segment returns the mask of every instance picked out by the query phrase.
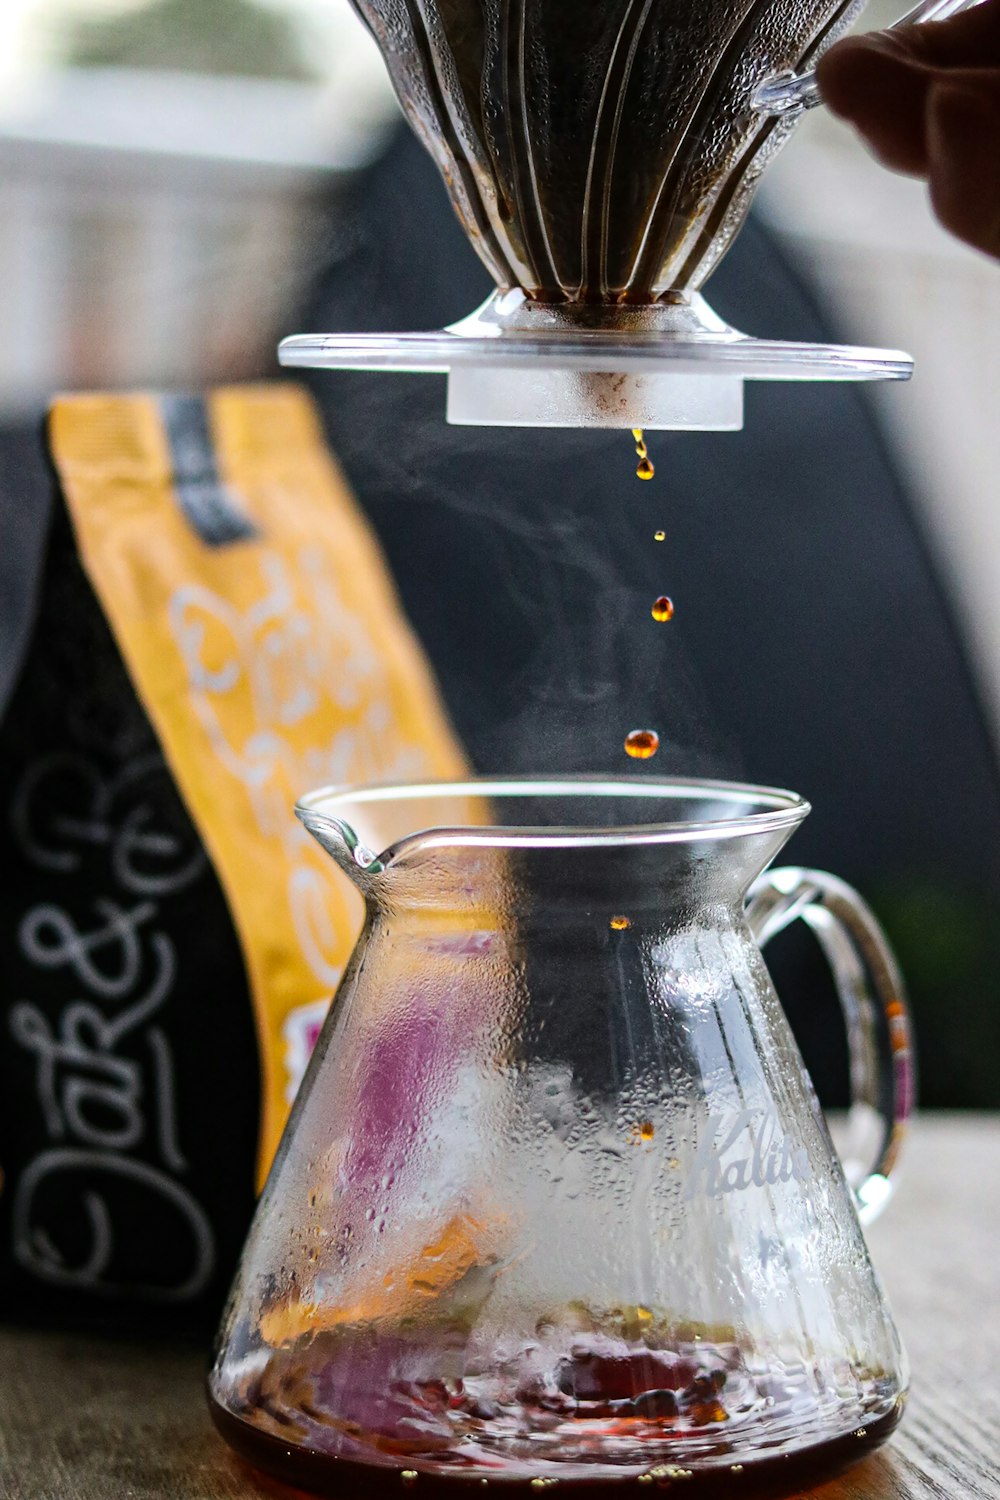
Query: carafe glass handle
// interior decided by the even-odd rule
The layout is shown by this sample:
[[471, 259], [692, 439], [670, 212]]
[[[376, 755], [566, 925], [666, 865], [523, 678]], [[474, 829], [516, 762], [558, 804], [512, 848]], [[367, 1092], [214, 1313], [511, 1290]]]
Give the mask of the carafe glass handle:
[[[799, 73], [788, 71], [777, 75], [758, 86], [751, 98], [751, 107], [758, 113], [768, 116], [783, 116], [814, 107], [822, 102], [814, 69]], [[891, 29], [931, 21], [944, 20], [977, 4], [981, 0], [923, 0], [898, 20]]]
[[[899, 968], [876, 918], [855, 890], [838, 878], [816, 870], [787, 867], [765, 872], [751, 887], [745, 916], [759, 947], [800, 917], [813, 930], [832, 969], [847, 1028], [852, 1102], [848, 1118], [848, 1142], [841, 1154], [847, 1180], [853, 1191], [862, 1224], [872, 1221], [891, 1196], [890, 1180], [914, 1097], [914, 1061], [909, 1016]], [[874, 1165], [866, 1165], [864, 1144], [875, 1124], [878, 1134]]]

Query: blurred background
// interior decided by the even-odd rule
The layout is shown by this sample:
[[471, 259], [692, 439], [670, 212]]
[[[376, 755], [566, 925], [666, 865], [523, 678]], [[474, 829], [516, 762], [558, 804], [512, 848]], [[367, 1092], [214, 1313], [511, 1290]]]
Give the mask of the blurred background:
[[[0, 401], [4, 415], [30, 411], [58, 388], [219, 381], [272, 371], [275, 340], [290, 329], [310, 277], [331, 253], [339, 225], [330, 201], [386, 147], [398, 114], [377, 50], [344, 0], [6, 0], [0, 11]], [[849, 130], [816, 110], [766, 178], [758, 208], [835, 305], [847, 338], [909, 349], [918, 359], [913, 384], [877, 392], [887, 430], [948, 573], [993, 725], [1000, 728], [1000, 506], [996, 506], [1000, 453], [993, 439], [1000, 360], [1000, 282], [992, 266], [939, 231], [927, 210], [923, 186], [882, 172], [864, 156]], [[865, 13], [863, 27], [888, 24], [898, 12], [890, 0], [878, 0]]]
[[[0, 22], [0, 416], [31, 412], [57, 388], [212, 382], [273, 372], [275, 340], [291, 328], [310, 278], [336, 251], [336, 196], [386, 149], [398, 113], [375, 47], [344, 0], [4, 0]], [[886, 428], [947, 571], [992, 724], [1000, 728], [1000, 508], [996, 504], [1000, 456], [992, 436], [1000, 362], [1000, 282], [992, 266], [938, 229], [928, 212], [923, 185], [885, 174], [864, 156], [849, 130], [817, 110], [766, 177], [758, 209], [835, 305], [847, 338], [905, 348], [918, 357], [913, 385], [876, 392]], [[896, 15], [891, 0], [880, 0], [865, 13], [864, 27], [888, 23]]]
[[296, 0], [264, 7], [245, 0], [168, 0], [123, 4], [115, 0], [9, 0], [0, 14], [0, 263], [4, 287], [0, 396], [8, 412], [29, 410], [58, 387], [223, 380], [273, 368], [273, 345], [298, 297], [315, 249], [319, 203], [376, 155], [393, 115], [379, 60], [353, 13], [342, 0]]
[[[652, 439], [663, 488], [635, 487], [626, 436], [447, 432], [438, 381], [327, 376], [313, 382], [333, 443], [378, 534], [474, 760], [486, 770], [620, 768], [620, 732], [669, 701], [675, 745], [655, 769], [795, 784], [817, 807], [793, 854], [849, 877], [873, 900], [900, 951], [914, 993], [929, 1103], [1000, 1105], [1000, 586], [1000, 452], [995, 441], [1000, 365], [1000, 270], [936, 228], [921, 185], [881, 172], [846, 130], [817, 109], [766, 177], [749, 227], [709, 288], [712, 305], [748, 332], [779, 337], [835, 337], [910, 350], [918, 361], [913, 384], [872, 391], [754, 390], [744, 436]], [[430, 327], [468, 312], [490, 287], [455, 224], [434, 171], [405, 135], [376, 50], [345, 0], [3, 0], [0, 20], [0, 427], [30, 431], [56, 389], [185, 386], [278, 376], [274, 347], [282, 334], [331, 327]], [[636, 622], [660, 587], [647, 538], [668, 517], [675, 634], [639, 646]], [[797, 1021], [820, 1073], [830, 1033], [827, 1013]], [[863, 24], [888, 24], [897, 11], [877, 0]]]

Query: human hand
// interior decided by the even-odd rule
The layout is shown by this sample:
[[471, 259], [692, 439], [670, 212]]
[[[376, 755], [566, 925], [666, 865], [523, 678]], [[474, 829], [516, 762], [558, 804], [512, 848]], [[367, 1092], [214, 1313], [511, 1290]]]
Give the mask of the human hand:
[[820, 91], [832, 112], [854, 124], [879, 161], [892, 169], [927, 179], [932, 205], [941, 224], [965, 242], [1000, 259], [1000, 0], [988, 0], [946, 21], [925, 23], [846, 39], [832, 47], [816, 67]]

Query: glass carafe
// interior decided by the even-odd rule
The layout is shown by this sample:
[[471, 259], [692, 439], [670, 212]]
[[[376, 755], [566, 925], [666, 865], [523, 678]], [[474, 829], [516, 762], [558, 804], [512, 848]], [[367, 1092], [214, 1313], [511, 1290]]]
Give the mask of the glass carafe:
[[[899, 1419], [906, 1390], [905, 1360], [859, 1225], [884, 1202], [912, 1091], [910, 1040], [898, 972], [875, 921], [855, 893], [834, 877], [798, 868], [762, 872], [809, 809], [796, 795], [759, 787], [640, 778], [618, 781], [480, 782], [311, 794], [298, 815], [365, 894], [367, 923], [326, 1022], [258, 1209], [226, 1315], [209, 1388], [214, 1416], [225, 1437], [256, 1465], [313, 1490], [434, 1485], [684, 1485], [684, 1491], [783, 1492], [838, 1469], [885, 1438]], [[875, 1136], [872, 1165], [850, 1141], [842, 1164], [760, 954], [760, 943], [798, 917], [810, 924], [832, 962], [851, 1042], [852, 1129]]]

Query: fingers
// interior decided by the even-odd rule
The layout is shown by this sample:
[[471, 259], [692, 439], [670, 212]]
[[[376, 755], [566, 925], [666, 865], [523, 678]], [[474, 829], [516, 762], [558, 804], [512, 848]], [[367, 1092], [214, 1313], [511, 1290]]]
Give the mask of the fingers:
[[915, 62], [891, 33], [846, 40], [833, 48], [818, 64], [817, 75], [824, 100], [834, 113], [856, 125], [879, 160], [891, 169], [924, 176], [927, 169], [925, 120], [929, 93], [933, 78], [931, 71]]
[[927, 23], [845, 40], [831, 48], [816, 68], [821, 92], [831, 111], [854, 124], [878, 159], [891, 169], [926, 177], [935, 213], [947, 229], [974, 247], [1000, 258], [1000, 0], [988, 0], [946, 22]]
[[995, 75], [988, 75], [993, 87], [983, 88], [980, 75], [956, 73], [934, 83], [929, 93], [926, 130], [927, 172], [932, 205], [941, 223], [961, 240], [986, 253], [1000, 257], [1000, 102]]

